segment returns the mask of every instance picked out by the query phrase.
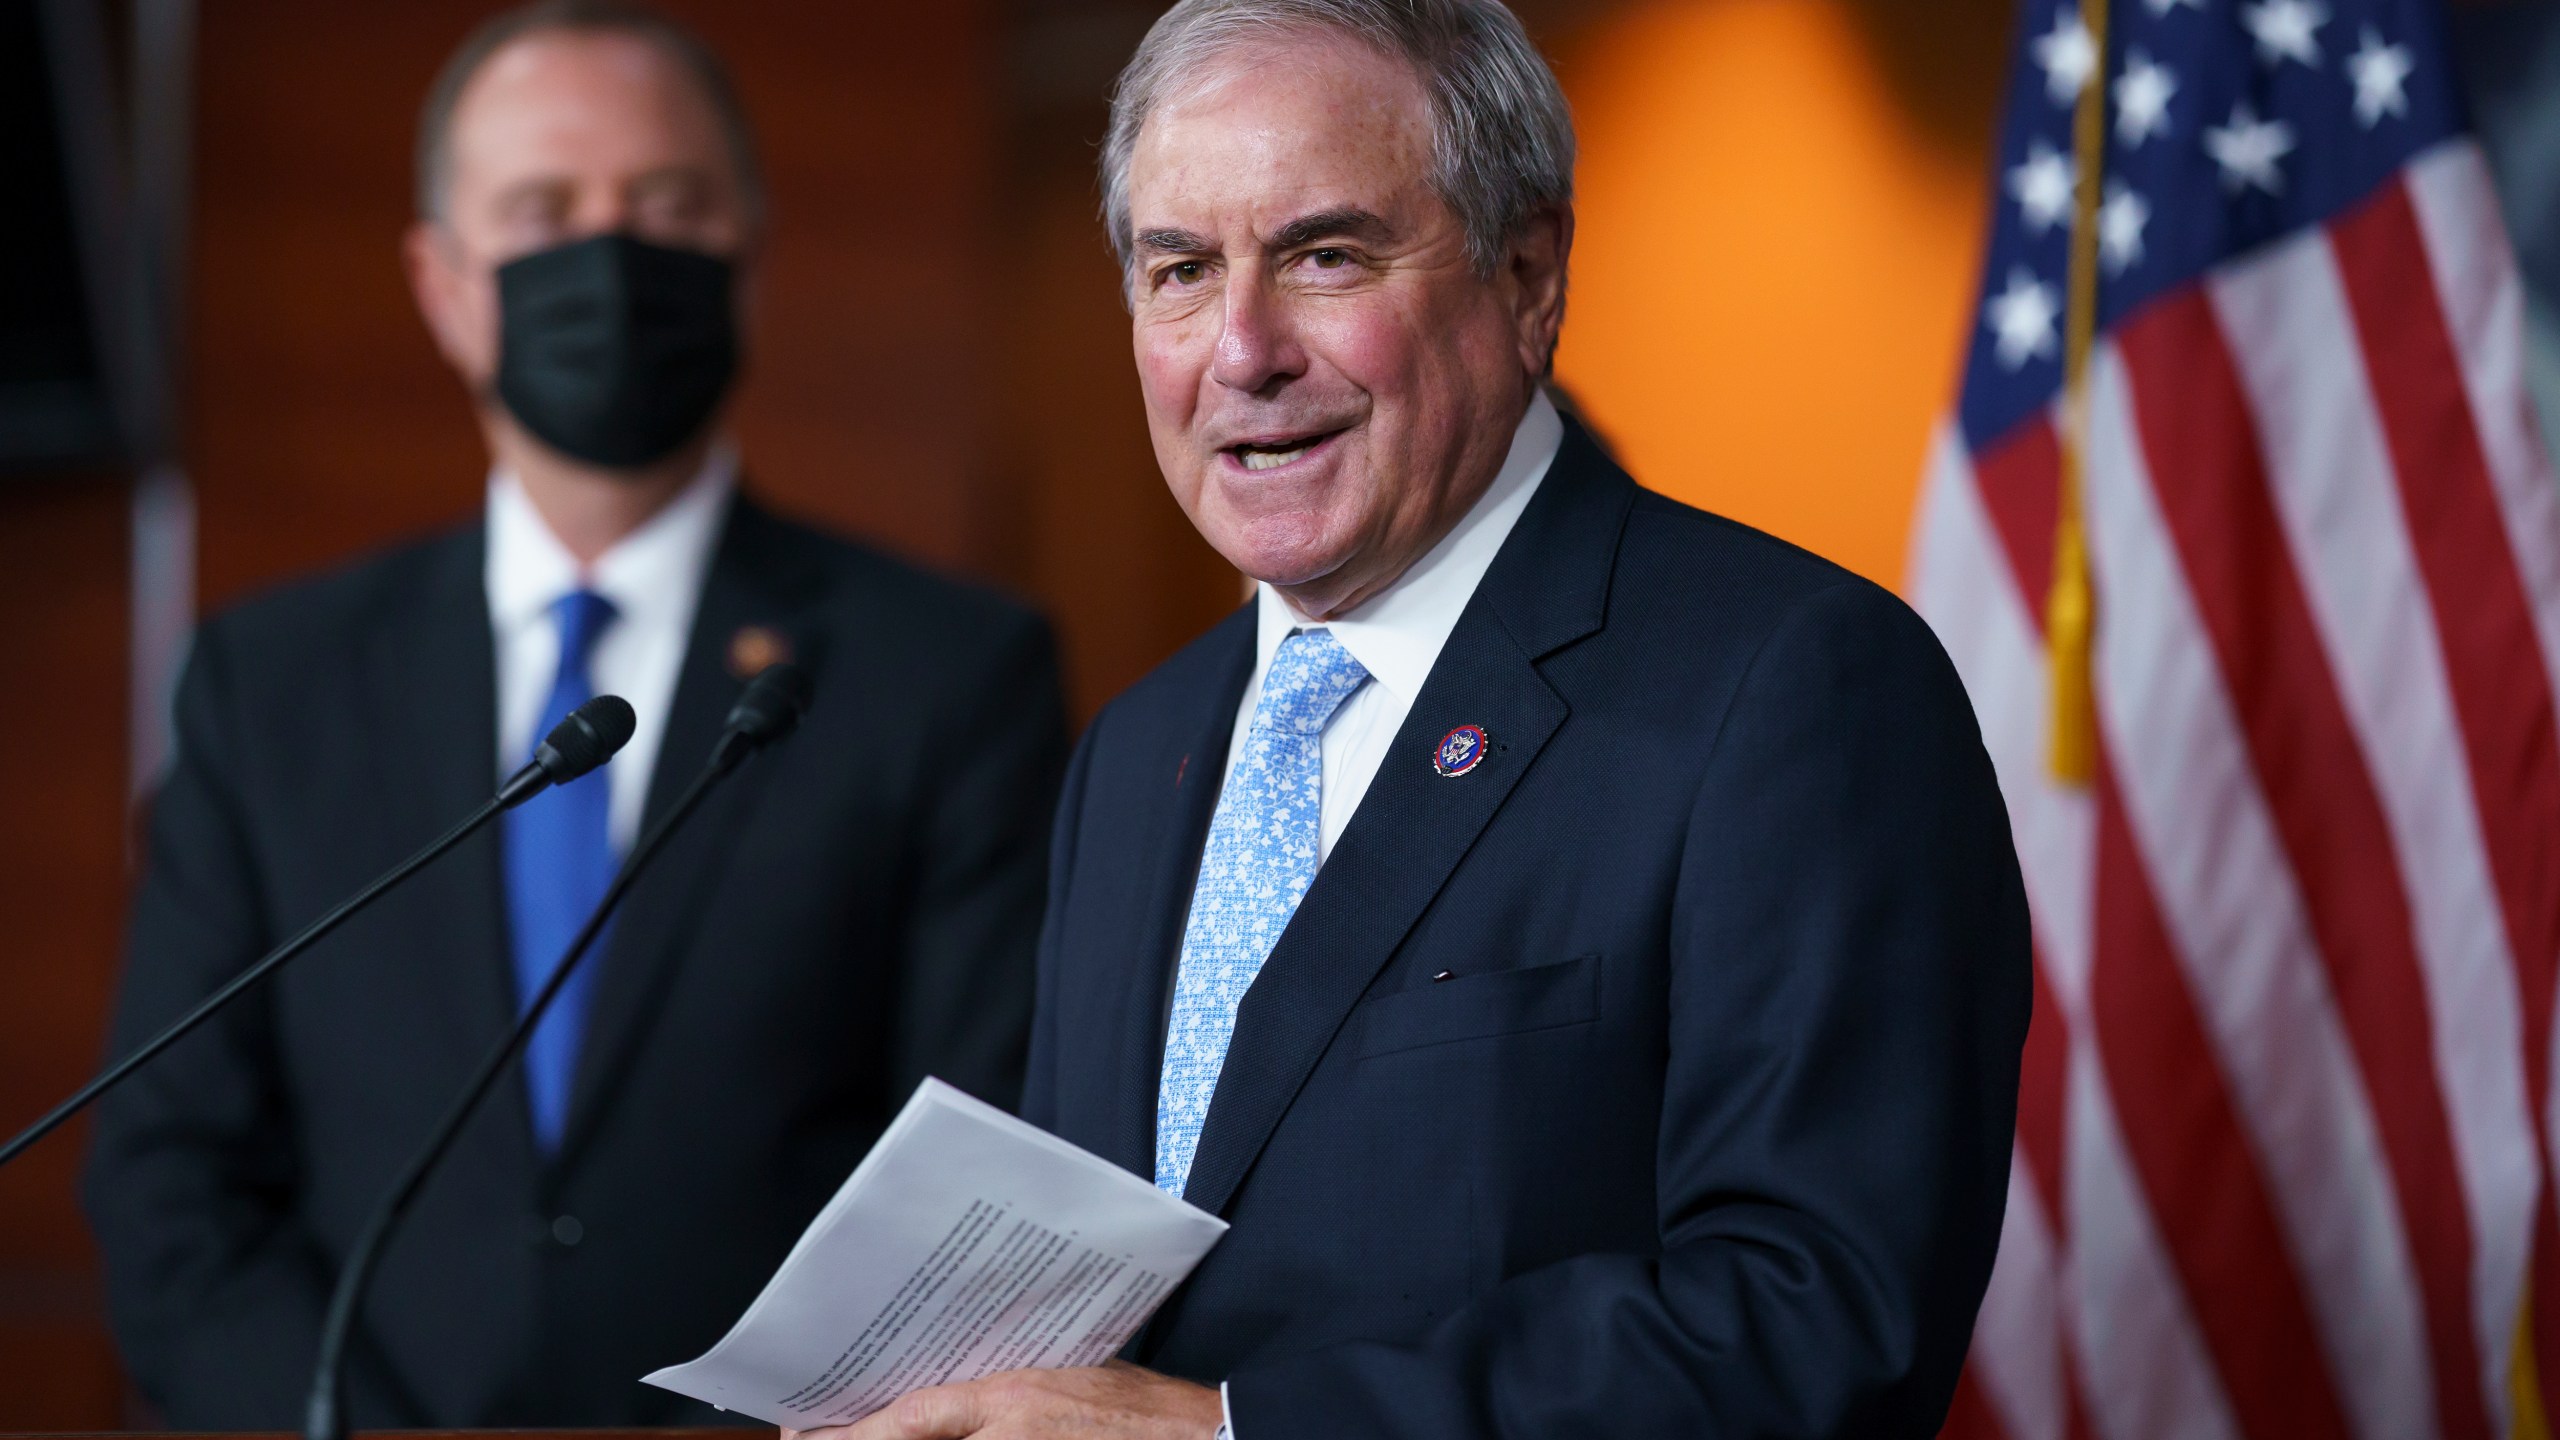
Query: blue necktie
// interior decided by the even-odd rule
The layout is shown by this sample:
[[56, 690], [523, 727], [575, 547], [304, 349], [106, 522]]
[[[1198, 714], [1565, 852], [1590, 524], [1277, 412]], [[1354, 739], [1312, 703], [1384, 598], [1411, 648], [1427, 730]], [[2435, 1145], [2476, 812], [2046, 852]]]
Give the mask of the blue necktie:
[[1312, 882], [1318, 863], [1322, 793], [1321, 733], [1330, 716], [1369, 675], [1327, 630], [1294, 633], [1279, 645], [1265, 679], [1246, 742], [1221, 792], [1201, 861], [1182, 947], [1160, 1084], [1156, 1147], [1156, 1184], [1170, 1194], [1182, 1194], [1234, 1029], [1237, 1008]]
[[[552, 974], [613, 878], [618, 863], [609, 834], [610, 780], [602, 768], [569, 784], [545, 792], [507, 814], [504, 850], [517, 1000], [520, 1014]], [[535, 1136], [546, 1154], [557, 1147], [564, 1126], [596, 968], [591, 956], [563, 989], [530, 1040], [524, 1059], [525, 1081]], [[595, 639], [617, 614], [611, 602], [581, 589], [562, 597], [552, 608], [560, 643], [557, 674], [535, 733], [537, 745], [569, 712], [595, 695], [589, 665]]]

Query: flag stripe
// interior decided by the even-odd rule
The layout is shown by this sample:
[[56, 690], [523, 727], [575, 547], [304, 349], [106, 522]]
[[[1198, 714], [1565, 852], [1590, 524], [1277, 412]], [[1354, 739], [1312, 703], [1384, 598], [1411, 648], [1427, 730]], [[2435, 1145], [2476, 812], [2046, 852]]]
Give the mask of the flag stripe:
[[[1937, 627], [1976, 705], [1986, 744], [2000, 778], [2025, 866], [2044, 996], [2070, 1036], [2088, 1035], [2093, 823], [2088, 793], [2052, 783], [2043, 766], [2044, 652], [2016, 570], [2021, 548], [2040, 566], [2051, 547], [2051, 530], [1991, 508], [1990, 495], [2032, 506], [2040, 483], [2048, 517], [2055, 478], [2052, 445], [2043, 446], [2044, 464], [2011, 470], [2002, 482], [1977, 486], [1973, 465], [1951, 426], [1941, 434], [1917, 530], [1912, 568], [1914, 598]], [[2183, 1440], [2231, 1440], [2238, 1432], [2139, 1181], [2093, 1047], [2074, 1043], [2065, 1050], [2063, 1194], [2052, 1210], [2056, 1270], [2048, 1281], [2034, 1265], [2003, 1265], [1994, 1271], [1985, 1310], [2037, 1302], [2008, 1292], [2043, 1282], [2060, 1287], [2052, 1306], [2069, 1356], [2063, 1379], [2082, 1424], [2110, 1437], [2176, 1436]], [[2003, 1247], [2022, 1242], [2023, 1231], [2006, 1231]]]
[[2487, 168], [2475, 144], [2463, 142], [2442, 147], [2414, 162], [2405, 176], [2439, 303], [2454, 341], [2471, 409], [2505, 523], [2502, 530], [2524, 582], [2547, 675], [2560, 678], [2560, 482], [2534, 421], [2525, 386], [2524, 294], [2521, 278], [2505, 237]]
[[1984, 1420], [1996, 1421], [1997, 1429], [2013, 1440], [2064, 1440], [2067, 1409], [2063, 1319], [2059, 1313], [2058, 1243], [2048, 1220], [2052, 1212], [2046, 1198], [2038, 1194], [2023, 1157], [2013, 1155], [2000, 1248], [1975, 1328], [1968, 1373], [1977, 1376]]
[[2001, 546], [2018, 585], [2023, 611], [2033, 628], [2042, 631], [2045, 598], [2051, 588], [2053, 547], [2058, 516], [2060, 457], [2057, 429], [2049, 416], [2040, 413], [2019, 424], [2009, 436], [1975, 456], [1974, 468], [1986, 509], [1998, 530]]
[[2069, 1341], [2070, 1317], [2062, 1311], [2060, 1275], [2065, 1250], [2052, 1226], [2050, 1197], [2038, 1194], [2023, 1157], [2013, 1157], [2001, 1251], [1978, 1319], [1966, 1374], [1974, 1383], [1979, 1412], [1967, 1415], [1961, 1401], [1945, 1432], [1948, 1436], [1995, 1435], [2011, 1440], [2088, 1440], [2093, 1433]]
[[[2096, 1039], [2074, 1051], [2070, 1092], [2071, 1262], [2065, 1271], [2071, 1343], [2097, 1430], [2110, 1437], [2174, 1436], [2181, 1440], [2235, 1440], [2243, 1434], [2225, 1380], [2179, 1264], [2178, 1212], [2157, 1210], [2128, 1134], [2138, 1114], [2119, 1114], [2107, 1086], [2113, 1062], [2102, 1064]], [[2156, 1111], [2160, 1096], [2137, 1097]]]
[[[2476, 145], [2465, 141], [2443, 145], [2410, 165], [2404, 180], [2433, 290], [2454, 351], [2475, 431], [2503, 522], [2500, 534], [2521, 582], [2547, 685], [2560, 671], [2560, 491], [2524, 390], [2524, 287], [2503, 229], [2487, 167]], [[2523, 1017], [2526, 1062], [2547, 1079], [2533, 1087], [2544, 1170], [2535, 1216], [2531, 1284], [2535, 1354], [2546, 1400], [2560, 1374], [2560, 1221], [2554, 1211], [2560, 1105], [2554, 1103], [2552, 1002], [2530, 1004]], [[2533, 952], [2519, 940], [2520, 981]], [[2547, 838], [2553, 826], [2545, 809], [2535, 831]]]
[[2058, 1214], [2065, 1187], [2063, 1172], [2064, 1122], [2063, 1085], [2068, 1072], [2069, 1035], [2060, 1002], [2047, 973], [2048, 964], [2039, 950], [2035, 963], [2031, 1017], [2022, 1052], [2017, 1125], [2018, 1147], [2048, 1214]]
[[[2130, 825], [2178, 964], [2212, 1041], [2244, 1133], [2239, 1138], [2273, 1201], [2288, 1247], [2283, 1257], [2306, 1293], [2346, 1410], [2368, 1436], [2431, 1434], [2422, 1311], [2381, 1142], [2270, 811], [2154, 492], [2120, 356], [2107, 347], [2093, 368], [2090, 518], [2094, 563], [2109, 593], [2154, 595], [2155, 604], [2109, 610], [2097, 656], [2100, 699]], [[2199, 1309], [2215, 1303], [2210, 1290], [2195, 1297]]]
[[[2395, 187], [2339, 230], [2338, 246], [2363, 331], [2379, 348], [2372, 360], [2394, 455], [2400, 457], [2406, 518], [2425, 568], [2437, 626], [2452, 660], [2452, 687], [2470, 757], [2471, 778], [2498, 881], [2523, 1004], [2524, 1050], [2544, 1174], [2551, 1170], [2551, 1033], [2555, 961], [2560, 961], [2560, 838], [2550, 821], [2560, 810], [2560, 751], [2555, 751], [2551, 684], [2516, 553], [2510, 546], [2481, 437], [2448, 324], [2432, 288], [2390, 290], [2375, 272], [2382, 264], [2421, 268], [2430, 261], [2411, 191]], [[2560, 1230], [2548, 1184], [2537, 1201], [2533, 1278], [2535, 1358], [2542, 1377], [2560, 1376]], [[2420, 484], [2417, 455], [2437, 461]]]
[[2504, 1359], [2512, 1337], [2536, 1185], [2535, 1144], [2524, 1069], [2515, 1047], [2478, 1044], [2478, 1017], [2516, 1014], [2517, 989], [2447, 673], [2400, 500], [2404, 479], [2396, 472], [2366, 377], [2344, 277], [2327, 237], [2311, 231], [2228, 268], [2208, 284], [2211, 302], [2259, 428], [2270, 490], [2315, 623], [2385, 812], [2411, 905], [2443, 1091], [2473, 1232], [2473, 1384], [2492, 1418], [2504, 1410]]
[[2336, 253], [2374, 377], [2374, 397], [2396, 466], [2406, 524], [2423, 570], [2470, 761], [2472, 783], [2522, 987], [2530, 1072], [2542, 1081], [2560, 945], [2560, 832], [2549, 821], [2560, 814], [2560, 737], [2555, 736], [2551, 684], [2532, 625], [2531, 609], [2505, 530], [2451, 340], [2432, 287], [2394, 283], [2393, 276], [2426, 269], [2422, 238], [2407, 189], [2396, 184], [2336, 227]]
[[[2355, 1063], [2325, 993], [2268, 815], [2249, 778], [2244, 749], [2150, 486], [2121, 357], [2104, 347], [2092, 369], [2088, 528], [2102, 593], [2156, 596], [2156, 606], [2109, 608], [2099, 621], [2099, 706], [2107, 767], [2098, 807], [2114, 807], [2122, 847], [2098, 840], [2091, 1020], [2130, 1149], [2240, 1431], [2263, 1436], [2277, 1414], [2294, 1414], [2294, 1432], [2425, 1435], [2424, 1408], [2413, 1427], [2395, 1410], [2424, 1403], [2424, 1364], [2412, 1344], [2397, 1354], [2335, 1343], [2339, 1294], [2389, 1317], [2376, 1331], [2418, 1335], [2417, 1285], [2387, 1264], [2397, 1236], [2380, 1145], [2355, 1097]], [[2218, 846], [2195, 846], [2195, 833], [2215, 833]], [[2303, 1258], [2342, 1261], [2334, 1274]]]
[[[2380, 1127], [2424, 1298], [2426, 1340], [2436, 1376], [2481, 1374], [2472, 1321], [2472, 1233], [2446, 1117], [2408, 902], [2389, 829], [2290, 557], [2262, 467], [2258, 432], [2206, 298], [2197, 290], [2168, 296], [2119, 330], [2153, 483], [2263, 789], [2365, 1083], [2364, 1097]], [[2433, 1386], [2444, 1433], [2455, 1438], [2488, 1434], [2482, 1398], [2468, 1382]]]
[[1940, 1432], [1941, 1440], [2043, 1440], [2031, 1434], [2013, 1436], [2001, 1423], [1983, 1394], [1974, 1366], [1969, 1365], [1960, 1375], [1946, 1422]]
[[[2424, 573], [2426, 595], [2447, 663], [2447, 683], [2468, 757], [2468, 778], [2496, 887], [2517, 986], [2525, 1041], [2521, 1056], [2534, 1120], [2529, 1149], [2549, 1173], [2550, 1049], [2556, 966], [2560, 966], [2560, 813], [2560, 736], [2555, 736], [2551, 682], [2518, 559], [2510, 543], [2460, 358], [2435, 286], [2395, 283], [2395, 277], [2433, 273], [2411, 188], [2395, 183], [2334, 227], [2334, 248], [2372, 376], [2375, 406], [2395, 464], [2402, 518]], [[2560, 1260], [2549, 1244], [2559, 1232], [2547, 1186], [2535, 1204], [2536, 1361], [2545, 1376], [2560, 1376]]]
[[2212, 1047], [2179, 970], [2136, 851], [2103, 745], [2096, 789], [2097, 845], [2092, 999], [2099, 1045], [2136, 1165], [2242, 1433], [2257, 1436], [2292, 1435], [2314, 1440], [2349, 1436], [2332, 1377], [2270, 1200], [2223, 1085]]

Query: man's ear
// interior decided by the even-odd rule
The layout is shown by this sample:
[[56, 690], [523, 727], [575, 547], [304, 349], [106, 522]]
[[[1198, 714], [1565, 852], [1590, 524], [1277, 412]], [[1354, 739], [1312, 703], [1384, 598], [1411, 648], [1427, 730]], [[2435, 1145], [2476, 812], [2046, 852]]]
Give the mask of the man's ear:
[[1564, 315], [1570, 252], [1574, 231], [1574, 214], [1567, 206], [1533, 215], [1513, 239], [1506, 258], [1521, 360], [1528, 373], [1539, 376], [1549, 374]]
[[484, 353], [490, 346], [489, 338], [473, 332], [491, 323], [477, 312], [452, 239], [429, 220], [414, 221], [403, 237], [403, 262], [414, 300], [441, 354], [471, 385], [492, 362]]

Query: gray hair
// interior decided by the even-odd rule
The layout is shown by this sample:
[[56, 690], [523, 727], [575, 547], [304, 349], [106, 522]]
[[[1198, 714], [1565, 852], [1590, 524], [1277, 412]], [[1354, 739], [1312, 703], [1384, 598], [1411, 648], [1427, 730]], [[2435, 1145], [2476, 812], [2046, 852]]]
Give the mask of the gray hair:
[[1133, 254], [1128, 170], [1139, 133], [1152, 110], [1202, 65], [1246, 43], [1316, 33], [1345, 34], [1416, 68], [1429, 96], [1433, 147], [1431, 185], [1462, 223], [1470, 259], [1481, 276], [1494, 274], [1510, 241], [1536, 216], [1571, 204], [1575, 140], [1569, 109], [1554, 74], [1512, 13], [1498, 0], [1182, 0], [1155, 22], [1113, 88], [1110, 123], [1101, 158], [1103, 217], [1125, 274]]
[[451, 125], [463, 92], [492, 57], [519, 40], [545, 32], [621, 34], [654, 46], [696, 85], [718, 120], [750, 227], [760, 226], [766, 213], [766, 192], [753, 129], [728, 69], [709, 45], [691, 30], [656, 10], [625, 0], [538, 0], [492, 17], [472, 32], [446, 61], [430, 89], [420, 116], [416, 153], [416, 215], [421, 220], [444, 220], [452, 173]]

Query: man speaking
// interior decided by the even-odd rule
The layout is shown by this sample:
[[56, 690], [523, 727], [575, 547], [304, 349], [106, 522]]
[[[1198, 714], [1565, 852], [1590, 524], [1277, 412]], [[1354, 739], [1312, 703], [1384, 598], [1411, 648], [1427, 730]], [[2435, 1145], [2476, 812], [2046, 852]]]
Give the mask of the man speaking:
[[1539, 393], [1565, 308], [1572, 135], [1558, 86], [1510, 14], [1493, 0], [1185, 0], [1158, 22], [1120, 80], [1102, 178], [1158, 460], [1198, 530], [1261, 587], [1253, 602], [1105, 710], [1073, 760], [1053, 858], [1026, 1114], [1232, 1222], [1231, 1231], [1129, 1349], [1139, 1366], [1010, 1375], [908, 1395], [853, 1437], [1090, 1435], [1298, 1440], [1308, 1437], [1927, 1436], [1944, 1415], [1997, 1244], [2030, 983], [2026, 913], [2003, 807], [1959, 681], [1922, 623], [1884, 591], [1773, 539], [1641, 490]]
[[1049, 817], [1066, 741], [1049, 632], [1021, 608], [767, 513], [744, 494], [721, 420], [738, 365], [765, 208], [744, 114], [702, 43], [655, 13], [603, 0], [554, 0], [493, 19], [449, 62], [424, 114], [410, 272], [428, 325], [471, 396], [493, 460], [485, 515], [467, 528], [248, 603], [204, 627], [180, 693], [178, 765], [157, 798], [114, 1049], [121, 1052], [488, 796], [567, 709], [601, 691], [631, 702], [639, 730], [605, 771], [537, 798], [379, 904], [103, 1105], [89, 1187], [120, 1342], [139, 1388], [177, 1427], [280, 1429], [299, 1422], [323, 1305], [364, 1219], [561, 956], [642, 829], [666, 814], [704, 762], [747, 673], [794, 657], [816, 689], [804, 729], [695, 811], [536, 1034], [512, 1091], [481, 1110], [387, 1254], [350, 1348], [349, 1403], [362, 1426], [653, 1425], [714, 1414], [637, 1380], [716, 1338], [926, 1073], [1009, 1104], [1020, 1086]]

